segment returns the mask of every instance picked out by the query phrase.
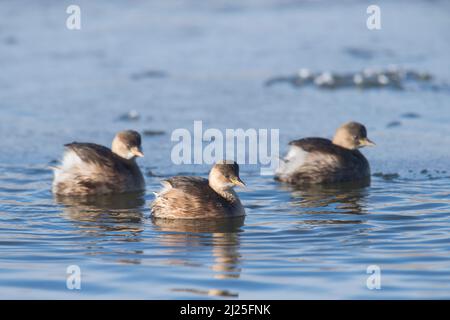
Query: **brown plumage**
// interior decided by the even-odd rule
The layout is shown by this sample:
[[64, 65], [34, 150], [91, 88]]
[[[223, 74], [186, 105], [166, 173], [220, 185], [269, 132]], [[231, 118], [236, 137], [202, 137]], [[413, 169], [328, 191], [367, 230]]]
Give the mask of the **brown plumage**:
[[141, 150], [141, 139], [139, 133], [129, 130], [118, 133], [113, 141], [112, 150], [103, 146], [91, 143], [78, 143], [76, 142], [64, 145], [66, 148], [61, 166], [54, 169], [53, 193], [61, 195], [84, 195], [118, 193], [137, 191], [143, 190], [145, 187], [143, 176], [135, 161], [135, 157], [144, 155]]
[[236, 185], [244, 185], [239, 176], [239, 167], [235, 162], [231, 163], [227, 161], [218, 163], [213, 166], [209, 175], [209, 179], [194, 177], [178, 176], [162, 181], [164, 188], [157, 196], [151, 206], [152, 213], [154, 218], [179, 219], [220, 218], [225, 218], [241, 216], [245, 216], [245, 211], [237, 195], [232, 188]]
[[275, 179], [284, 182], [297, 185], [324, 184], [329, 184], [347, 182], [363, 181], [368, 184], [370, 181], [370, 167], [368, 161], [358, 149], [364, 146], [375, 145], [367, 137], [366, 128], [361, 124], [355, 122], [351, 122], [344, 125], [338, 129], [335, 136], [332, 141], [322, 138], [308, 138], [291, 141], [289, 144], [291, 147], [287, 155], [283, 160], [275, 175]]

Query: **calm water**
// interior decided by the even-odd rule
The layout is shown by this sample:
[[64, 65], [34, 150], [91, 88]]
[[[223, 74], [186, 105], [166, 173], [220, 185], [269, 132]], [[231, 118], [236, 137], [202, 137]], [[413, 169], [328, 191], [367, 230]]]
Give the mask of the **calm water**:
[[[369, 31], [365, 26], [367, 2], [345, 1], [346, 5], [330, 2], [276, 1], [250, 1], [242, 3], [215, 1], [208, 4], [192, 1], [136, 2], [131, 5], [108, 1], [81, 1], [82, 31], [70, 31], [65, 28], [66, 8], [72, 2], [40, 1], [0, 1], [0, 228], [0, 298], [135, 298], [139, 299], [210, 298], [349, 298], [450, 298], [450, 92], [440, 85], [450, 82], [450, 4], [445, 1], [381, 1], [382, 31]], [[371, 187], [297, 190], [275, 183], [270, 176], [260, 176], [258, 167], [241, 166], [242, 176], [249, 188], [238, 190], [247, 212], [245, 220], [222, 222], [153, 222], [148, 208], [161, 178], [177, 174], [207, 175], [208, 166], [172, 165], [170, 133], [177, 128], [192, 129], [194, 120], [203, 120], [205, 128], [279, 128], [282, 153], [289, 140], [309, 135], [331, 136], [338, 125], [352, 118], [365, 123], [377, 147], [365, 150], [374, 174]], [[138, 162], [147, 174], [147, 193], [85, 201], [54, 199], [50, 191], [52, 174], [48, 167], [60, 158], [64, 143], [83, 140], [109, 145], [115, 132], [123, 128], [166, 132], [162, 134], [144, 136], [143, 147], [147, 156]], [[281, 85], [266, 88], [263, 83], [270, 77], [295, 73], [301, 66], [316, 71], [354, 72], [370, 66], [387, 67], [390, 63], [433, 74], [434, 88], [415, 87], [404, 90], [324, 90]], [[66, 289], [66, 267], [77, 264], [82, 270], [81, 291]], [[366, 286], [368, 265], [381, 267], [381, 290], [369, 290]], [[141, 118], [127, 122], [121, 116], [135, 109]]]

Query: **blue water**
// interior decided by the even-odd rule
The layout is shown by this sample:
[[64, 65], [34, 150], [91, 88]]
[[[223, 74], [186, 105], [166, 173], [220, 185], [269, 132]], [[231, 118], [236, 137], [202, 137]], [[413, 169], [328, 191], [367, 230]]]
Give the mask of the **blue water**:
[[[0, 298], [55, 299], [106, 298], [167, 299], [229, 298], [254, 299], [344, 298], [357, 299], [450, 298], [450, 94], [445, 85], [450, 82], [449, 56], [450, 4], [445, 1], [379, 1], [383, 29], [370, 32], [366, 27], [368, 1], [347, 1], [343, 4], [330, 1], [212, 1], [207, 3], [191, 0], [150, 2], [80, 1], [83, 29], [73, 32], [65, 28], [66, 8], [72, 2], [40, 1], [0, 1], [0, 242]], [[282, 153], [290, 140], [307, 136], [330, 137], [340, 124], [351, 119], [364, 123], [378, 147], [362, 150], [370, 161], [373, 174], [371, 187], [319, 188], [298, 191], [273, 181], [271, 176], [261, 176], [258, 168], [242, 165], [240, 175], [249, 187], [237, 190], [248, 213], [244, 220], [205, 223], [152, 221], [149, 206], [161, 178], [179, 174], [208, 175], [208, 165], [174, 165], [171, 161], [171, 132], [178, 127], [192, 130], [194, 120], [202, 120], [205, 128], [279, 128]], [[143, 137], [145, 158], [138, 160], [148, 184], [145, 194], [97, 199], [96, 203], [60, 201], [51, 194], [52, 171], [48, 168], [61, 158], [64, 143], [79, 140], [109, 145], [116, 131], [126, 128], [164, 132]], [[353, 72], [375, 66], [383, 68], [391, 64], [432, 74], [436, 88], [323, 90], [313, 87], [297, 88], [287, 85], [263, 86], [268, 78], [294, 73], [303, 66], [314, 71]], [[66, 267], [77, 264], [81, 270], [81, 290], [68, 290]], [[381, 269], [381, 290], [367, 289], [367, 268], [373, 264]], [[128, 121], [122, 116], [134, 109], [141, 117]]]

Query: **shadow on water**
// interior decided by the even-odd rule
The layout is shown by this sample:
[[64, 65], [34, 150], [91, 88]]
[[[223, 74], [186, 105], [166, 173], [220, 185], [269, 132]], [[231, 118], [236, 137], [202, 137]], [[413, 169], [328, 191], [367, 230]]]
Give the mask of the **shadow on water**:
[[[184, 220], [152, 219], [154, 226], [161, 231], [159, 239], [162, 244], [167, 248], [167, 253], [178, 258], [170, 258], [166, 263], [173, 265], [195, 266], [190, 261], [190, 252], [201, 246], [212, 247], [213, 264], [211, 268], [214, 273], [214, 279], [236, 279], [240, 277], [241, 271], [240, 236], [244, 223], [245, 217], [239, 217], [230, 219], [206, 219]], [[214, 289], [202, 290], [190, 288], [173, 288], [172, 291], [177, 292], [185, 292], [200, 295], [231, 297], [236, 297], [239, 295], [228, 290]]]
[[303, 209], [301, 213], [312, 214], [362, 214], [367, 214], [367, 208], [368, 184], [365, 182], [361, 183], [351, 183], [335, 185], [299, 187], [283, 185], [279, 187], [283, 190], [290, 192], [291, 197], [289, 202], [290, 206]]
[[142, 209], [145, 204], [144, 193], [141, 192], [137, 193], [132, 193], [112, 195], [108, 195], [80, 197], [72, 197], [55, 195], [55, 202], [63, 207], [63, 213], [66, 218], [77, 223], [78, 228], [95, 232], [99, 235], [103, 232], [122, 232], [125, 241], [137, 241], [131, 235], [137, 236], [143, 229], [143, 214]]
[[74, 223], [77, 232], [81, 235], [84, 246], [84, 251], [86, 255], [112, 256], [118, 263], [129, 264], [140, 264], [143, 250], [134, 248], [131, 246], [124, 246], [123, 243], [136, 243], [142, 241], [142, 233], [144, 230], [144, 218], [142, 210], [145, 203], [144, 195], [143, 191], [138, 193], [132, 193], [112, 195], [104, 195], [92, 197], [77, 197], [55, 196], [55, 202], [62, 206], [62, 217]]
[[236, 233], [240, 232], [242, 227], [244, 223], [245, 217], [235, 217], [237, 218], [225, 219], [164, 219], [152, 218], [152, 221], [155, 226], [162, 231], [169, 232], [194, 233], [214, 233], [227, 234]]

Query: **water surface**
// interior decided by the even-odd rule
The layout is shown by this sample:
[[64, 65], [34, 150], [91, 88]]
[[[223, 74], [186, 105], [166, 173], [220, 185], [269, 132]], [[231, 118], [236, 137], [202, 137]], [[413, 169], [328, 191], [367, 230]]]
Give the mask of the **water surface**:
[[[263, 86], [267, 78], [294, 73], [303, 66], [315, 71], [352, 72], [371, 66], [385, 67], [392, 64], [432, 74], [434, 83], [443, 84], [450, 82], [449, 4], [445, 1], [381, 1], [382, 31], [369, 31], [365, 26], [367, 2], [346, 1], [346, 6], [332, 2], [276, 1], [267, 0], [238, 3], [185, 1], [142, 2], [81, 1], [82, 31], [68, 31], [65, 25], [67, 3], [50, 1], [0, 2], [0, 222], [0, 298], [68, 299], [93, 298], [179, 299], [227, 298], [256, 299], [343, 298], [347, 299], [450, 298], [450, 130], [449, 91], [444, 89], [410, 88], [406, 90], [321, 90], [313, 87], [297, 88], [287, 85]], [[331, 136], [338, 125], [351, 119], [365, 123], [376, 148], [364, 150], [374, 173], [370, 187], [317, 188], [298, 190], [278, 184], [269, 176], [260, 176], [258, 167], [241, 166], [242, 178], [249, 187], [238, 191], [247, 212], [246, 218], [224, 222], [179, 222], [155, 221], [150, 218], [149, 205], [160, 186], [159, 179], [177, 174], [207, 175], [208, 166], [175, 166], [170, 160], [172, 129], [181, 128], [193, 129], [193, 120], [203, 120], [205, 128], [279, 128], [282, 153], [289, 140], [306, 136]], [[53, 172], [48, 168], [61, 157], [64, 142], [89, 141], [109, 145], [116, 131], [126, 128], [147, 132], [142, 143], [146, 157], [138, 161], [146, 175], [146, 193], [86, 200], [54, 198], [50, 191]], [[66, 267], [77, 264], [82, 270], [82, 290], [66, 289]], [[381, 267], [381, 290], [368, 290], [366, 268], [371, 265]], [[140, 117], [122, 117], [133, 109]]]

